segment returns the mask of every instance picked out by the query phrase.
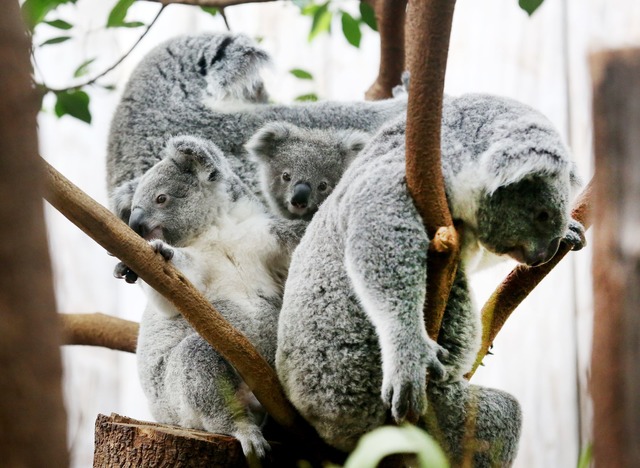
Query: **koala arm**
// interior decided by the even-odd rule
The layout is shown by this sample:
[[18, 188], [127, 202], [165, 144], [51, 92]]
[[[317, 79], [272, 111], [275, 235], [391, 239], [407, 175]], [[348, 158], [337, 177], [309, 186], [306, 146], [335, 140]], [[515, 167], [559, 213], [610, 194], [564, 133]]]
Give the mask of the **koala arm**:
[[391, 408], [394, 419], [399, 421], [422, 414], [426, 408], [425, 385], [427, 373], [437, 380], [443, 378], [444, 370], [438, 358], [444, 352], [426, 333], [423, 318], [423, 309], [425, 294], [427, 237], [400, 176], [400, 182], [388, 188], [390, 193], [377, 193], [380, 186], [389, 185], [388, 170], [381, 170], [377, 176], [367, 177], [364, 185], [369, 185], [353, 192], [358, 194], [350, 202], [351, 210], [342, 214], [347, 220], [345, 251], [345, 267], [359, 301], [376, 330], [381, 348], [383, 381], [382, 386], [382, 400]]
[[278, 217], [274, 217], [271, 226], [271, 232], [276, 238], [279, 243], [290, 255], [299, 243], [309, 223], [307, 221], [299, 220], [291, 220]]

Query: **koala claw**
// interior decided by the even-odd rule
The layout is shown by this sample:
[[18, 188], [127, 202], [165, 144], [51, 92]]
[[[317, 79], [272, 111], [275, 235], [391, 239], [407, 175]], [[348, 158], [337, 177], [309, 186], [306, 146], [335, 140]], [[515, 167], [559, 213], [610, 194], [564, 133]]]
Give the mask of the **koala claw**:
[[569, 229], [563, 240], [565, 242], [571, 246], [571, 250], [577, 251], [582, 249], [586, 244], [585, 229], [582, 224], [577, 221], [572, 219], [569, 224]]
[[158, 239], [155, 239], [148, 242], [157, 254], [158, 252], [164, 259], [168, 261], [172, 259], [174, 255], [174, 249], [167, 244], [163, 241]]
[[114, 269], [113, 273], [114, 277], [120, 279], [124, 279], [128, 284], [133, 284], [138, 280], [138, 275], [134, 272], [126, 265], [122, 262], [119, 262]]
[[245, 456], [250, 459], [263, 459], [271, 449], [270, 445], [263, 436], [259, 429], [256, 428], [251, 430], [243, 430], [237, 431], [234, 435], [239, 441]]

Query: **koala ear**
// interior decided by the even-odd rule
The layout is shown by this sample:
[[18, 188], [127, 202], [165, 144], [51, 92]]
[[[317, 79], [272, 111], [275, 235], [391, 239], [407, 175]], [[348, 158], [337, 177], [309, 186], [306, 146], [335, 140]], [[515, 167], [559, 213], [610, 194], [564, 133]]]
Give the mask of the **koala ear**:
[[269, 161], [276, 153], [278, 146], [284, 141], [299, 130], [297, 126], [284, 122], [270, 122], [257, 131], [249, 140], [245, 145], [246, 149], [253, 158], [257, 161]]
[[179, 136], [171, 139], [168, 144], [169, 149], [171, 153], [170, 156], [179, 168], [185, 172], [191, 172], [197, 175], [202, 181], [211, 181], [216, 180], [223, 155], [220, 149], [210, 141], [191, 136]]
[[140, 179], [140, 176], [117, 187], [111, 195], [109, 200], [112, 211], [121, 219], [126, 223], [128, 223], [132, 207], [132, 200]]
[[345, 162], [350, 163], [360, 152], [370, 140], [370, 135], [364, 132], [356, 130], [342, 132], [341, 136], [342, 140], [342, 146], [345, 156]]

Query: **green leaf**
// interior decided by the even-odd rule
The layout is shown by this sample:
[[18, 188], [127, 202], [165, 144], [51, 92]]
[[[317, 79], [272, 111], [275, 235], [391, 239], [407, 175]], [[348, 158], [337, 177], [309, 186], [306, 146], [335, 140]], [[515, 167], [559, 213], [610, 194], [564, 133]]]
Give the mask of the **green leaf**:
[[97, 59], [93, 58], [88, 60], [87, 60], [80, 65], [78, 67], [75, 71], [73, 75], [74, 78], [77, 78], [86, 75], [89, 70], [89, 65], [95, 61]]
[[524, 10], [531, 16], [538, 8], [545, 1], [543, 0], [519, 0], [519, 6]]
[[300, 95], [295, 98], [295, 101], [308, 102], [313, 102], [318, 101], [318, 96], [314, 93], [310, 93], [308, 94]]
[[579, 458], [578, 464], [578, 468], [587, 468], [591, 465], [592, 459], [592, 453], [593, 447], [591, 443], [589, 443], [582, 452]]
[[45, 21], [46, 24], [55, 28], [63, 30], [68, 30], [72, 29], [73, 26], [69, 23], [65, 21], [61, 20], [57, 20], [49, 21]]
[[219, 13], [219, 9], [215, 7], [203, 7], [205, 6], [201, 7], [202, 11], [203, 11], [213, 16], [217, 15]]
[[301, 10], [308, 6], [309, 6], [312, 1], [313, 0], [292, 0], [292, 3], [300, 8]]
[[328, 8], [329, 2], [327, 2], [317, 8], [313, 15], [312, 26], [308, 38], [309, 43], [318, 35], [323, 32], [330, 32], [331, 21], [332, 19], [332, 14]]
[[344, 468], [375, 468], [385, 456], [398, 453], [416, 453], [419, 467], [424, 468], [448, 468], [449, 464], [444, 453], [435, 440], [424, 431], [408, 424], [400, 427], [384, 426], [374, 430], [364, 435], [360, 440], [356, 448], [347, 459]]
[[69, 36], [59, 36], [61, 37], [56, 37], [45, 41], [39, 45], [41, 47], [46, 45], [50, 45], [62, 43], [67, 41], [71, 39], [71, 37]]
[[368, 25], [372, 29], [377, 32], [378, 30], [377, 22], [374, 10], [370, 4], [364, 2], [360, 2], [359, 6], [361, 17], [361, 21]]
[[31, 31], [38, 24], [42, 22], [48, 13], [58, 7], [59, 5], [70, 2], [75, 3], [75, 0], [26, 0], [21, 7], [24, 20]]
[[112, 84], [110, 85], [97, 85], [99, 86], [106, 90], [111, 91], [112, 91], [116, 90], [116, 86]]
[[135, 28], [143, 26], [145, 26], [146, 25], [142, 22], [138, 21], [133, 21], [135, 22], [124, 22], [118, 26], [121, 26], [119, 27], [131, 28]]
[[56, 97], [55, 112], [56, 116], [60, 117], [64, 115], [69, 115], [87, 123], [91, 123], [91, 116], [89, 106], [90, 98], [86, 92], [79, 90], [70, 90], [56, 93]]
[[307, 3], [306, 5], [302, 7], [301, 13], [304, 15], [309, 16], [313, 16], [317, 12], [320, 7], [321, 6], [313, 3]]
[[360, 43], [362, 35], [360, 29], [360, 23], [355, 19], [348, 13], [343, 11], [342, 14], [342, 27], [343, 33], [348, 42], [355, 47], [359, 48]]
[[118, 1], [111, 11], [108, 18], [106, 27], [120, 27], [125, 25], [125, 18], [127, 14], [129, 8], [131, 7], [135, 0], [118, 0]]
[[300, 69], [293, 69], [289, 71], [289, 72], [297, 78], [300, 79], [308, 80], [312, 80], [314, 76], [310, 73], [304, 70]]

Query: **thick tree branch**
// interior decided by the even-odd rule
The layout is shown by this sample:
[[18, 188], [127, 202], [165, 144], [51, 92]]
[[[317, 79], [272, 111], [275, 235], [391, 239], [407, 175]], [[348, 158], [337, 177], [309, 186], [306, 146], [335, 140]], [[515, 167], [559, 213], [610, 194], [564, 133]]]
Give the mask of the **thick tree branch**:
[[400, 83], [401, 76], [405, 68], [405, 24], [407, 0], [378, 0], [373, 6], [375, 11], [380, 39], [380, 61], [378, 77], [365, 94], [366, 100], [378, 100], [392, 97], [392, 88]]
[[139, 328], [139, 323], [99, 313], [92, 314], [60, 314], [63, 330], [63, 344], [68, 345], [81, 345], [100, 346], [115, 350], [135, 353]]
[[276, 1], [278, 0], [147, 0], [160, 3], [164, 5], [175, 4], [180, 4], [200, 6], [208, 7], [212, 7], [223, 8], [242, 4], [257, 3], [263, 3]]
[[[516, 308], [529, 294], [564, 257], [571, 250], [569, 245], [562, 243], [556, 255], [548, 262], [538, 267], [528, 267], [524, 265], [517, 266], [496, 289], [484, 306], [481, 313], [483, 330], [482, 344], [473, 368], [466, 377], [471, 378], [484, 358], [498, 333], [510, 315]], [[591, 214], [593, 181], [591, 181], [575, 202], [572, 217], [588, 228], [592, 222]]]
[[234, 367], [275, 421], [299, 439], [312, 445], [312, 449], [331, 452], [320, 444], [317, 434], [299, 415], [286, 398], [274, 371], [246, 338], [231, 326], [191, 283], [171, 264], [155, 253], [146, 241], [110, 212], [85, 194], [43, 160], [48, 177], [48, 192], [45, 197], [54, 207], [102, 246], [129, 266], [148, 284], [170, 300], [195, 330], [204, 338]]
[[35, 88], [31, 86], [32, 69], [29, 59], [30, 45], [17, 0], [4, 3], [0, 23], [0, 139], [3, 145], [0, 154], [0, 195], [4, 201], [0, 206], [0, 340], [0, 465], [8, 467], [66, 467], [69, 463], [66, 445], [66, 421], [62, 393], [62, 366], [59, 349], [61, 338], [55, 303], [42, 200], [44, 179], [39, 162], [36, 123], [39, 101]]
[[447, 203], [442, 172], [440, 137], [444, 81], [455, 0], [410, 0], [407, 15], [407, 60], [411, 76], [407, 114], [406, 145], [407, 185], [425, 225], [430, 238], [448, 239], [446, 243], [439, 243], [436, 249], [430, 249], [428, 260], [427, 298], [425, 306], [425, 319], [427, 331], [435, 339], [439, 333], [440, 325], [459, 259], [459, 240]]

